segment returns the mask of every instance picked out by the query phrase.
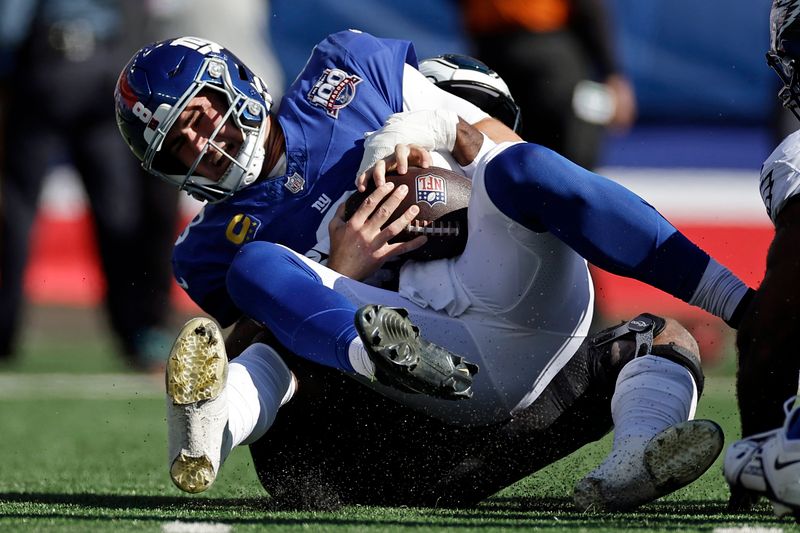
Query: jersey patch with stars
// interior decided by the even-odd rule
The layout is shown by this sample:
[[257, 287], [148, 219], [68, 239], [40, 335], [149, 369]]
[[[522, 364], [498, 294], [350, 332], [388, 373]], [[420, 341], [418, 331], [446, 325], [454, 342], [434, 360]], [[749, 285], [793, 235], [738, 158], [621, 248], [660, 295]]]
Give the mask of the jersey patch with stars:
[[234, 244], [239, 245], [249, 241], [253, 240], [261, 225], [261, 221], [257, 218], [246, 214], [240, 213], [233, 216], [227, 226], [225, 234], [227, 239]]
[[324, 108], [327, 114], [334, 119], [338, 118], [339, 112], [349, 104], [355, 96], [356, 92], [356, 87], [362, 80], [360, 77], [335, 68], [329, 68], [324, 71], [308, 94], [308, 100], [313, 104]]

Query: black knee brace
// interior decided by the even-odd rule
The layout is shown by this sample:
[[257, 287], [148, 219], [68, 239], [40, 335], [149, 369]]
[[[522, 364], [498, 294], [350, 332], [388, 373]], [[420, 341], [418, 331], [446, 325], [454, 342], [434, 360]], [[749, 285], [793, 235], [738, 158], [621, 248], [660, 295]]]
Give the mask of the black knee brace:
[[667, 359], [683, 366], [688, 370], [693, 377], [698, 390], [698, 397], [702, 394], [704, 387], [704, 377], [699, 356], [687, 349], [673, 343], [653, 346], [651, 354]]
[[[650, 354], [664, 358], [683, 366], [692, 374], [698, 389], [698, 395], [702, 393], [704, 386], [704, 376], [698, 355], [674, 343], [657, 345], [653, 344], [655, 337], [662, 332], [666, 325], [666, 320], [650, 313], [643, 313], [633, 319], [620, 325], [609, 328], [598, 333], [592, 340], [592, 346], [598, 348], [611, 343], [616, 340], [623, 339], [633, 340], [635, 344], [635, 349], [632, 356], [617, 361], [613, 373], [615, 377], [624, 365], [634, 358]], [[605, 374], [607, 371], [599, 371]]]
[[652, 349], [654, 337], [658, 335], [665, 328], [666, 322], [663, 318], [647, 313], [643, 313], [631, 320], [618, 326], [611, 327], [598, 333], [592, 340], [592, 346], [599, 347], [608, 344], [618, 339], [629, 338], [634, 341], [636, 345], [634, 353], [634, 357], [646, 355]]

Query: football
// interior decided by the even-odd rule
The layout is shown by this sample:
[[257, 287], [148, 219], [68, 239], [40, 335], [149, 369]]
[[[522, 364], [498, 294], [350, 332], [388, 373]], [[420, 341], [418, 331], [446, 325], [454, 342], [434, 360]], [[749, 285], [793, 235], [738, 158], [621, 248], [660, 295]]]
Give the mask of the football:
[[[409, 192], [384, 226], [395, 220], [412, 205], [416, 203], [419, 208], [418, 216], [392, 242], [409, 240], [420, 235], [425, 235], [429, 238], [424, 246], [406, 254], [407, 258], [422, 261], [454, 257], [462, 253], [467, 242], [467, 210], [471, 189], [471, 181], [464, 176], [443, 168], [433, 167], [428, 168], [410, 167], [406, 174], [387, 173], [386, 180], [392, 182], [397, 186], [404, 184], [408, 186]], [[376, 189], [371, 181], [365, 192], [356, 192], [346, 200], [345, 219], [349, 219], [367, 196]]]

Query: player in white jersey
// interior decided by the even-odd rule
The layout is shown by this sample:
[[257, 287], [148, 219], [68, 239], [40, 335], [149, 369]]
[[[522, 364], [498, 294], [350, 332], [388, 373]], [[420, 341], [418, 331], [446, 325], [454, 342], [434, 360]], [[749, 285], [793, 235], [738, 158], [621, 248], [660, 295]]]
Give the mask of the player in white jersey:
[[[696, 342], [678, 323], [644, 314], [618, 327], [587, 339], [593, 291], [585, 260], [608, 270], [640, 279], [735, 323], [748, 288], [630, 191], [537, 145], [518, 142], [497, 145], [458, 114], [468, 106], [439, 94], [413, 101], [417, 90], [431, 95], [431, 85], [413, 85], [419, 76], [410, 43], [378, 39], [358, 32], [342, 32], [322, 41], [288, 92], [276, 117], [269, 114], [263, 86], [225, 49], [197, 38], [184, 38], [143, 48], [123, 71], [117, 91], [117, 110], [122, 134], [150, 171], [211, 202], [179, 238], [175, 272], [196, 301], [225, 325], [244, 314], [270, 329], [278, 344], [300, 358], [298, 368], [317, 363], [357, 375], [371, 395], [376, 390], [397, 400], [380, 412], [355, 402], [352, 410], [360, 425], [384, 430], [357, 440], [341, 431], [344, 413], [315, 425], [337, 427], [318, 448], [309, 429], [313, 408], [287, 422], [291, 428], [264, 440], [296, 451], [313, 450], [304, 460], [286, 462], [286, 453], [264, 471], [299, 486], [347, 483], [338, 496], [358, 501], [382, 491], [392, 503], [474, 502], [616, 427], [614, 453], [576, 486], [576, 503], [583, 509], [625, 509], [648, 502], [696, 478], [713, 462], [721, 446], [721, 430], [709, 421], [690, 421], [703, 382]], [[294, 395], [297, 405], [305, 387], [314, 383], [303, 404], [347, 402], [356, 394], [314, 379], [315, 370], [299, 371], [300, 389], [279, 355], [265, 344], [254, 344], [227, 367], [218, 326], [208, 319], [196, 319], [183, 329], [169, 359], [168, 382], [172, 476], [179, 488], [195, 492], [208, 488], [232, 446], [257, 441], [275, 421], [279, 407]], [[359, 283], [387, 260], [422, 243], [389, 245], [402, 225], [380, 230], [388, 214], [363, 203], [362, 215], [345, 222], [337, 206], [353, 188], [352, 177], [365, 168], [378, 185], [371, 206], [386, 195], [397, 204], [403, 193], [382, 185], [383, 156], [395, 150], [398, 161], [426, 162], [427, 150], [447, 152], [473, 181], [469, 212], [471, 231], [465, 252], [454, 259], [403, 265], [398, 293]], [[452, 402], [383, 388], [371, 379], [396, 346], [408, 350], [412, 361], [439, 363], [457, 353], [482, 364], [469, 401]], [[392, 458], [390, 484], [372, 479], [387, 456], [370, 456], [374, 439], [385, 439], [391, 447], [374, 446]], [[391, 305], [406, 307], [427, 340], [417, 338], [413, 325]], [[327, 253], [327, 267], [297, 252]], [[345, 441], [349, 459], [327, 454]], [[428, 428], [424, 441], [409, 440], [420, 428]], [[475, 116], [490, 136], [494, 123]], [[398, 370], [413, 375], [416, 364]], [[380, 335], [363, 333], [374, 325]], [[362, 144], [364, 131], [376, 131]], [[291, 440], [292, 428], [304, 439]]]
[[[769, 216], [775, 227], [775, 235], [768, 251], [765, 276], [748, 311], [744, 315], [737, 336], [738, 357], [737, 393], [744, 439], [732, 445], [726, 456], [725, 473], [731, 487], [731, 510], [747, 509], [761, 494], [773, 501], [777, 515], [797, 513], [800, 508], [800, 495], [796, 488], [800, 483], [800, 474], [795, 467], [800, 458], [800, 442], [797, 409], [791, 409], [791, 401], [797, 393], [800, 360], [796, 355], [795, 335], [800, 326], [800, 285], [798, 281], [800, 258], [800, 130], [787, 136], [763, 163], [760, 176], [760, 192]], [[798, 72], [800, 57], [800, 2], [796, 0], [773, 0], [770, 16], [770, 47], [766, 60], [779, 76], [783, 85], [779, 94], [782, 104], [800, 118], [800, 80]]]

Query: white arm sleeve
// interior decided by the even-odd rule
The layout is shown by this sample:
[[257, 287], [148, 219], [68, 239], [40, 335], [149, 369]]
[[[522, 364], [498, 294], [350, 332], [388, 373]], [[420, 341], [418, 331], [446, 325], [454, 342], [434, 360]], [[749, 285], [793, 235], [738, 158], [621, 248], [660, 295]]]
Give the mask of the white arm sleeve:
[[403, 111], [413, 111], [427, 109], [444, 109], [453, 111], [467, 122], [473, 124], [490, 116], [471, 103], [439, 88], [416, 69], [405, 63], [403, 79]]

